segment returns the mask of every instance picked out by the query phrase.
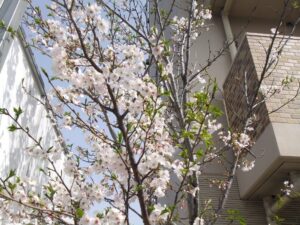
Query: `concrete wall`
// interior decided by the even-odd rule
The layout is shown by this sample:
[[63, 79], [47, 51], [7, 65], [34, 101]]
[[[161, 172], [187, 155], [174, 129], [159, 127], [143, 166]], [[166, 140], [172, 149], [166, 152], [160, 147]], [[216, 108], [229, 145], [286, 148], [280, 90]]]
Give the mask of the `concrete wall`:
[[[191, 57], [192, 62], [196, 67], [201, 69], [202, 67], [206, 66], [208, 59], [212, 59], [217, 56], [219, 52], [224, 48], [226, 40], [222, 22], [220, 16], [214, 16], [212, 20], [207, 22], [206, 26], [207, 25], [209, 29], [207, 32], [205, 29], [199, 31], [200, 34], [198, 39], [192, 44], [192, 48]], [[226, 78], [229, 71], [231, 65], [231, 61], [229, 51], [225, 50], [221, 57], [217, 58], [215, 62], [208, 68], [208, 74], [212, 77], [217, 79], [217, 80], [221, 89]]]
[[[221, 17], [215, 14], [212, 19], [206, 23], [206, 27], [199, 30], [199, 36], [196, 41], [193, 42], [191, 48], [191, 53], [190, 58], [191, 62], [191, 66], [196, 69], [200, 69], [207, 65], [207, 59], [213, 59], [222, 50], [225, 45], [226, 39], [221, 19]], [[222, 56], [218, 58], [208, 70], [209, 75], [216, 78], [221, 88], [230, 68], [231, 62], [229, 51], [225, 50], [222, 55]], [[179, 18], [183, 17], [187, 17], [187, 13], [188, 1], [176, 0], [174, 9], [173, 9], [171, 17], [176, 16]], [[172, 0], [164, 0], [160, 2], [160, 7], [168, 10], [171, 4]], [[168, 29], [167, 37], [170, 38], [172, 31]]]

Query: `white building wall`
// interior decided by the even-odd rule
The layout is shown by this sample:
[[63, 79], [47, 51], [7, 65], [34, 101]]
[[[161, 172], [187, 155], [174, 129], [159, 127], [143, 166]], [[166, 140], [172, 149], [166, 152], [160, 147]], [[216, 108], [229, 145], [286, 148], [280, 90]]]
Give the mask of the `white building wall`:
[[[48, 117], [45, 107], [23, 91], [22, 86], [22, 82], [27, 91], [28, 91], [34, 96], [41, 99], [42, 94], [36, 75], [32, 69], [32, 65], [24, 50], [21, 40], [16, 37], [14, 39], [3, 64], [2, 68], [0, 68], [0, 76], [1, 80], [0, 85], [0, 107], [5, 108], [13, 114], [13, 108], [20, 106], [23, 112], [19, 120], [24, 127], [28, 127], [32, 136], [37, 139], [42, 138], [41, 144], [47, 148], [48, 148], [54, 144], [54, 142], [57, 138], [57, 134]], [[8, 173], [10, 169], [16, 169], [19, 176], [32, 178], [42, 185], [45, 178], [39, 170], [39, 168], [45, 168], [46, 163], [28, 156], [25, 152], [25, 147], [32, 146], [33, 142], [26, 134], [21, 131], [9, 132], [7, 128], [14, 122], [5, 115], [0, 115], [0, 176], [3, 177]], [[59, 163], [60, 168], [62, 163]]]

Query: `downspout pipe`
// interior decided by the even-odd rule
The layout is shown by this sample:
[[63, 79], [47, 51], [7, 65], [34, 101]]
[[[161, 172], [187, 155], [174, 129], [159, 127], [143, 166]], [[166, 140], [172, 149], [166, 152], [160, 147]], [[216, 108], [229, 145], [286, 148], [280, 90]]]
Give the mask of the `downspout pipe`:
[[263, 199], [263, 203], [266, 215], [267, 224], [270, 225], [275, 225], [277, 224], [273, 221], [273, 217], [274, 215], [271, 210], [271, 205], [275, 203], [272, 202], [274, 202], [271, 196], [269, 196], [264, 198]]
[[[276, 224], [275, 223], [271, 221], [273, 216], [275, 215], [283, 208], [289, 203], [293, 200], [293, 195], [284, 195], [280, 200], [280, 205], [277, 200], [274, 202], [271, 197], [268, 197], [264, 198], [264, 204], [267, 216], [267, 219], [270, 225]], [[299, 192], [300, 190], [300, 173], [298, 172], [291, 172], [290, 175], [290, 180], [294, 187], [292, 191], [293, 192]]]
[[230, 43], [229, 48], [231, 59], [233, 61], [237, 53], [237, 48], [234, 41], [234, 37], [232, 31], [231, 25], [228, 17], [230, 10], [234, 0], [227, 0], [225, 3], [224, 9], [222, 10], [221, 15], [224, 28], [227, 43]]

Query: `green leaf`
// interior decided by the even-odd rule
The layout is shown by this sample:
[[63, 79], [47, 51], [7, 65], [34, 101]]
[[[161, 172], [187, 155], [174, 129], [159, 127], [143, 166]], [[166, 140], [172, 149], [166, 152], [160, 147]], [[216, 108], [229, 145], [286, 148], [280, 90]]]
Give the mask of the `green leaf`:
[[213, 85], [213, 94], [215, 94], [218, 89], [218, 86], [215, 78]]
[[211, 105], [209, 109], [210, 113], [214, 116], [213, 117], [217, 118], [223, 115], [223, 114], [222, 110], [218, 107], [213, 105]]
[[128, 132], [132, 131], [133, 125], [133, 123], [129, 123], [126, 125], [127, 129]]
[[157, 68], [160, 74], [164, 73], [163, 72], [163, 66], [160, 62], [158, 65], [158, 68]]
[[188, 151], [189, 150], [185, 149], [183, 150], [179, 153], [179, 157], [180, 155], [183, 159], [187, 159], [189, 156]]
[[42, 22], [42, 20], [38, 18], [34, 18], [36, 19], [34, 20], [36, 24], [40, 25]]
[[39, 167], [39, 171], [45, 174], [46, 174], [46, 171], [44, 169], [40, 168]]
[[21, 182], [21, 181], [20, 177], [16, 177], [16, 182], [17, 184]]
[[6, 109], [4, 108], [0, 108], [0, 114], [6, 114]]
[[0, 20], [0, 29], [5, 29], [6, 27], [4, 20]]
[[204, 143], [207, 148], [212, 147], [213, 145], [212, 135], [209, 133], [207, 129], [203, 129], [201, 133], [201, 137]]
[[102, 213], [97, 213], [96, 216], [97, 218], [102, 219], [104, 218], [104, 214]]
[[37, 6], [34, 7], [37, 12], [40, 13], [41, 11], [39, 7]]
[[45, 70], [42, 66], [41, 69], [42, 73], [46, 75], [47, 77], [48, 75], [48, 74], [46, 70], [46, 68]]
[[20, 109], [20, 105], [18, 108], [13, 108], [15, 115], [15, 119], [18, 120], [18, 119], [23, 112], [21, 108]]
[[[16, 170], [12, 169], [11, 169], [8, 174], [8, 175], [3, 182], [4, 184], [6, 182], [11, 178], [15, 176], [16, 176]], [[19, 177], [17, 177], [17, 182], [15, 183], [19, 183], [20, 181], [19, 182]]]
[[203, 156], [203, 150], [202, 149], [198, 149], [195, 153], [198, 160], [202, 158]]
[[196, 92], [193, 97], [196, 98], [197, 102], [197, 103], [199, 106], [197, 107], [201, 107], [201, 105], [203, 105], [207, 103], [208, 103], [208, 97], [209, 97], [207, 93], [201, 92]]
[[164, 213], [169, 213], [171, 211], [167, 208], [166, 208], [161, 211], [161, 215], [166, 214]]
[[300, 8], [300, 1], [299, 0], [295, 0], [292, 2], [292, 6], [295, 10], [296, 9]]
[[64, 112], [64, 116], [71, 116], [71, 112]]
[[192, 139], [194, 138], [195, 132], [184, 130], [182, 133], [183, 138], [187, 138]]
[[283, 221], [284, 223], [285, 219], [280, 217], [281, 216], [275, 215], [274, 215], [272, 219], [277, 225], [281, 225]]
[[8, 176], [7, 180], [8, 179], [9, 179], [15, 176], [16, 174], [16, 170], [10, 170]]
[[166, 96], [167, 97], [171, 96], [171, 92], [169, 91], [165, 91], [161, 93], [161, 96]]
[[135, 192], [139, 192], [139, 191], [143, 190], [143, 185], [136, 185], [133, 191]]
[[17, 32], [10, 26], [7, 28], [7, 33], [8, 31], [13, 38], [15, 36]]
[[16, 188], [17, 186], [18, 185], [10, 182], [8, 182], [8, 186], [11, 191], [14, 191]]
[[52, 200], [56, 192], [50, 184], [47, 188], [47, 189], [49, 193], [47, 193], [48, 197]]
[[13, 132], [19, 129], [18, 127], [17, 127], [13, 124], [9, 126], [8, 129], [10, 132]]
[[149, 205], [148, 208], [148, 213], [151, 214], [155, 209], [154, 205]]
[[116, 174], [113, 173], [111, 176], [112, 181], [113, 180], [117, 180], [117, 178], [118, 178]]
[[84, 210], [80, 208], [77, 208], [76, 211], [76, 217], [80, 219], [81, 218], [84, 216]]
[[182, 174], [182, 175], [186, 175], [189, 171], [189, 169], [188, 168], [184, 168], [180, 170]]
[[122, 148], [120, 147], [118, 147], [114, 149], [116, 153], [120, 155], [121, 153], [122, 155]]
[[245, 218], [241, 215], [239, 210], [229, 209], [225, 212], [227, 212], [228, 216], [226, 219], [231, 222], [235, 222], [235, 221], [239, 223], [241, 225], [247, 225]]
[[123, 141], [123, 136], [121, 132], [119, 132], [117, 138], [118, 145], [119, 143], [120, 145]]

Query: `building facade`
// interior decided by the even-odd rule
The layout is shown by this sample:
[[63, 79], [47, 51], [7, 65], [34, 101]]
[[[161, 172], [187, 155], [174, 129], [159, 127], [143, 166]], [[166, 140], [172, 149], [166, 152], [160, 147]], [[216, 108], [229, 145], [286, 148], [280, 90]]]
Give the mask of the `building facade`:
[[[212, 20], [206, 24], [209, 29], [208, 31], [203, 30], [196, 41], [192, 42], [191, 64], [196, 65], [201, 69], [201, 65], [206, 65], [209, 52], [212, 58], [222, 53], [212, 64], [208, 69], [208, 74], [216, 78], [219, 86], [222, 90], [217, 99], [223, 107], [226, 114], [220, 121], [225, 125], [237, 129], [242, 127], [247, 109], [245, 93], [245, 84], [248, 97], [252, 96], [264, 72], [266, 59], [273, 57], [276, 62], [268, 70], [268, 75], [263, 81], [260, 92], [264, 89], [273, 90], [274, 94], [255, 111], [256, 118], [255, 133], [253, 137], [256, 142], [252, 150], [253, 154], [248, 156], [250, 160], [255, 157], [255, 166], [251, 171], [245, 172], [238, 170], [223, 214], [216, 224], [229, 224], [227, 210], [236, 209], [245, 220], [247, 225], [277, 224], [273, 221], [276, 216], [283, 219], [280, 224], [288, 225], [295, 224], [300, 224], [300, 201], [292, 196], [288, 196], [282, 192], [285, 181], [294, 186], [293, 191], [299, 193], [300, 163], [300, 150], [299, 146], [300, 128], [300, 102], [299, 89], [300, 67], [300, 30], [297, 26], [300, 20], [299, 1], [263, 0], [208, 0], [197, 2], [211, 9], [213, 13]], [[205, 167], [201, 177], [200, 190], [203, 200], [212, 199], [212, 207], [217, 207], [221, 193], [219, 189], [210, 183], [215, 179], [221, 179], [225, 177], [224, 168], [215, 163]], [[176, 1], [177, 7], [173, 12], [177, 17], [187, 16], [185, 9], [187, 1]], [[279, 88], [287, 77], [293, 81], [285, 88]], [[273, 48], [268, 56], [268, 48], [272, 44]], [[161, 6], [168, 8], [170, 1]], [[278, 206], [277, 196], [282, 196]], [[274, 32], [278, 27], [278, 32], [274, 39]]]
[[[24, 34], [19, 28], [22, 16], [26, 8], [26, 2], [22, 0], [2, 0], [0, 3], [0, 21], [3, 21], [6, 27], [10, 27], [17, 31], [14, 36], [4, 28], [0, 29], [0, 75], [1, 79], [0, 86], [0, 108], [4, 108], [13, 114], [13, 108], [20, 107], [23, 111], [19, 119], [20, 124], [25, 127], [28, 127], [30, 134], [37, 139], [41, 138], [41, 144], [46, 147], [50, 147], [57, 144], [57, 140], [60, 134], [49, 118], [49, 113], [43, 104], [39, 103], [35, 98], [44, 101], [45, 92], [44, 85], [36, 66], [32, 53], [25, 43]], [[0, 115], [0, 174], [1, 178], [7, 177], [10, 170], [16, 170], [16, 174], [26, 180], [26, 178], [36, 180], [40, 189], [45, 180], [45, 176], [40, 172], [40, 168], [45, 168], [48, 163], [32, 158], [26, 153], [25, 149], [33, 145], [33, 141], [22, 131], [9, 132], [8, 127], [14, 123], [5, 115]], [[5, 215], [0, 215], [0, 224], [7, 224], [5, 221]], [[57, 164], [59, 169], [62, 165], [62, 161]]]
[[[198, 48], [205, 52], [205, 42], [213, 36], [217, 36], [216, 41], [219, 46], [215, 48], [215, 43], [211, 44], [215, 52], [226, 43], [231, 43], [226, 55], [222, 56], [210, 69], [210, 73], [218, 79], [219, 86], [223, 88], [223, 98], [228, 124], [233, 128], [242, 128], [247, 108], [245, 90], [250, 99], [267, 67], [265, 61], [273, 56], [276, 61], [268, 71], [266, 77], [262, 83], [262, 88], [272, 91], [281, 86], [283, 81], [286, 77], [293, 78], [295, 82], [290, 83], [288, 88], [283, 88], [259, 106], [255, 112], [256, 120], [254, 138], [256, 142], [252, 149], [253, 155], [248, 155], [249, 161], [255, 157], [255, 167], [248, 172], [238, 171], [226, 208], [239, 210], [241, 215], [246, 219], [247, 224], [276, 224], [273, 220], [275, 215], [282, 218], [282, 224], [300, 224], [300, 219], [299, 215], [300, 209], [298, 200], [282, 193], [284, 180], [293, 184], [295, 193], [299, 190], [300, 151], [298, 141], [300, 130], [300, 97], [298, 96], [300, 72], [299, 68], [300, 64], [300, 30], [296, 27], [300, 16], [300, 12], [294, 1], [286, 1], [288, 5], [284, 5], [285, 1], [264, 0], [260, 1], [243, 0], [237, 1], [231, 0], [221, 1], [215, 0], [208, 3], [213, 10], [214, 16], [210, 31], [206, 33], [207, 38], [203, 37], [197, 42]], [[211, 190], [204, 181], [201, 188], [217, 202], [216, 191]], [[215, 168], [206, 171], [206, 176], [222, 176], [222, 172]], [[216, 224], [227, 224], [226, 215]], [[274, 38], [273, 31], [278, 28], [279, 34]], [[276, 200], [278, 196], [282, 196], [280, 206]], [[268, 48], [273, 44], [271, 51], [268, 57]], [[196, 49], [194, 59], [206, 57], [198, 57]]]

